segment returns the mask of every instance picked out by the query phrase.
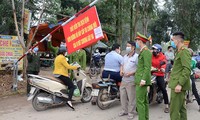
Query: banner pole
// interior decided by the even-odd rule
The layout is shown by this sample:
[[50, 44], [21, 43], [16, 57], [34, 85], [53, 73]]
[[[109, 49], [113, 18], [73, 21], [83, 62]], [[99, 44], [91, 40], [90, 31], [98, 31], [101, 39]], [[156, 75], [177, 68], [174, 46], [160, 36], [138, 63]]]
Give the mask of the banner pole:
[[30, 48], [27, 52], [18, 59], [15, 63], [17, 65], [20, 60], [24, 58], [27, 54], [40, 44], [42, 42], [55, 32], [61, 28], [61, 27], [65, 25], [71, 21], [75, 18], [77, 17], [84, 12], [90, 8], [98, 2], [100, 0], [96, 0], [94, 1], [84, 8], [70, 18], [66, 21], [60, 25], [51, 32], [48, 34], [36, 44]]

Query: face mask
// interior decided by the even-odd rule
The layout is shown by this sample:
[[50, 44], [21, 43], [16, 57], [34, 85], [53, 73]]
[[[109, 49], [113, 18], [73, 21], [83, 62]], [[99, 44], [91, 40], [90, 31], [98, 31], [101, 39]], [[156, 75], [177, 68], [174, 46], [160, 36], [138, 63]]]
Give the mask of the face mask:
[[153, 55], [156, 56], [157, 56], [158, 52], [153, 51]]
[[131, 52], [131, 47], [126, 47], [126, 52], [129, 53]]
[[68, 54], [66, 51], [64, 56], [67, 56]]
[[171, 41], [171, 46], [174, 48], [176, 48], [176, 46], [174, 42], [175, 41]]
[[140, 49], [140, 47], [136, 41], [136, 48], [139, 49]]
[[38, 52], [39, 48], [38, 50], [38, 47], [35, 47], [33, 50], [35, 53]]

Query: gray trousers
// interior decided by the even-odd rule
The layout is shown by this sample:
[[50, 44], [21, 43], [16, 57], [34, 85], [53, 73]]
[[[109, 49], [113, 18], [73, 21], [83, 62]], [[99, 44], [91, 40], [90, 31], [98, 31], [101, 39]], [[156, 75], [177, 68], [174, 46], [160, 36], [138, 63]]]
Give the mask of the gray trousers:
[[124, 113], [128, 113], [129, 115], [133, 115], [135, 113], [136, 109], [136, 92], [135, 88], [134, 81], [130, 82], [126, 82], [122, 81], [121, 83], [120, 90], [120, 98], [121, 102], [122, 110]]

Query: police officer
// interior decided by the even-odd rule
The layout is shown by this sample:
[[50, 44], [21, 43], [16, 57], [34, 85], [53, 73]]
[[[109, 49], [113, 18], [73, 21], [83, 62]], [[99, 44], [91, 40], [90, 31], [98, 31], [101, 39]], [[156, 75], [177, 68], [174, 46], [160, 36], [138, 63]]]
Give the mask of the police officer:
[[139, 33], [137, 33], [138, 35], [135, 40], [136, 40], [136, 48], [139, 48], [140, 50], [140, 52], [138, 60], [138, 66], [135, 75], [135, 82], [134, 80], [136, 87], [136, 105], [138, 113], [139, 119], [137, 120], [149, 120], [149, 108], [147, 96], [147, 86], [151, 85], [151, 80], [150, 82], [151, 75], [151, 71], [152, 55], [150, 51], [145, 44], [149, 40], [145, 36]]
[[[29, 51], [31, 52], [27, 54], [28, 65], [27, 68], [27, 74], [31, 74], [38, 75], [40, 71], [40, 54], [38, 53], [39, 49], [38, 46], [36, 47], [31, 51]], [[29, 96], [29, 91], [30, 93], [31, 88], [30, 84], [27, 82], [27, 96]], [[38, 43], [36, 42], [31, 45], [33, 46], [37, 44]]]
[[190, 79], [191, 67], [190, 69], [191, 57], [190, 52], [184, 45], [184, 34], [181, 32], [177, 32], [173, 34], [172, 41], [176, 45], [177, 51], [175, 57], [174, 63], [170, 77], [169, 86], [170, 89], [171, 87], [171, 93], [170, 116], [171, 120], [187, 120], [187, 115], [185, 98], [186, 90], [190, 90]]

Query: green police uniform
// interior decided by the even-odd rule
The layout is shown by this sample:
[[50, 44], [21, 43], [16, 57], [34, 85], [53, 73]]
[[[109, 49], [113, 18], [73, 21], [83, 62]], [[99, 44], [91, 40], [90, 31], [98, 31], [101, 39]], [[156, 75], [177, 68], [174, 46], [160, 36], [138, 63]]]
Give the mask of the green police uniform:
[[[136, 94], [136, 101], [137, 111], [138, 109], [139, 120], [149, 120], [149, 104], [147, 96], [147, 86], [152, 84], [151, 83], [150, 77], [151, 78], [151, 62], [152, 55], [149, 49], [145, 46], [141, 51], [141, 53], [139, 55], [138, 62], [138, 66], [135, 75]], [[146, 85], [144, 86], [140, 86], [141, 79], [146, 81]]]
[[83, 70], [85, 70], [86, 66], [86, 54], [85, 50], [81, 49], [82, 50], [73, 53], [69, 55], [69, 63], [78, 62]]
[[[186, 90], [190, 90], [190, 76], [191, 70], [190, 66], [191, 60], [191, 56], [189, 50], [185, 47], [184, 46], [176, 53], [173, 68], [170, 76], [169, 87], [170, 89], [171, 87], [171, 92], [170, 115], [171, 120], [187, 120], [187, 115], [185, 98]], [[182, 89], [180, 93], [175, 93], [175, 88], [178, 84], [182, 86]]]
[[[85, 50], [81, 49], [80, 50], [80, 51], [75, 52], [71, 54], [67, 57], [69, 57], [69, 62], [70, 64], [74, 62], [78, 62], [78, 63], [81, 67], [81, 69], [85, 70], [86, 68], [86, 54]], [[74, 78], [73, 73], [74, 72], [70, 70], [69, 72], [70, 72], [71, 74], [70, 78], [73, 79]]]
[[60, 47], [56, 47], [52, 46], [52, 42], [50, 41], [48, 41], [47, 45], [49, 49], [53, 52], [53, 53], [56, 58], [59, 48]]

